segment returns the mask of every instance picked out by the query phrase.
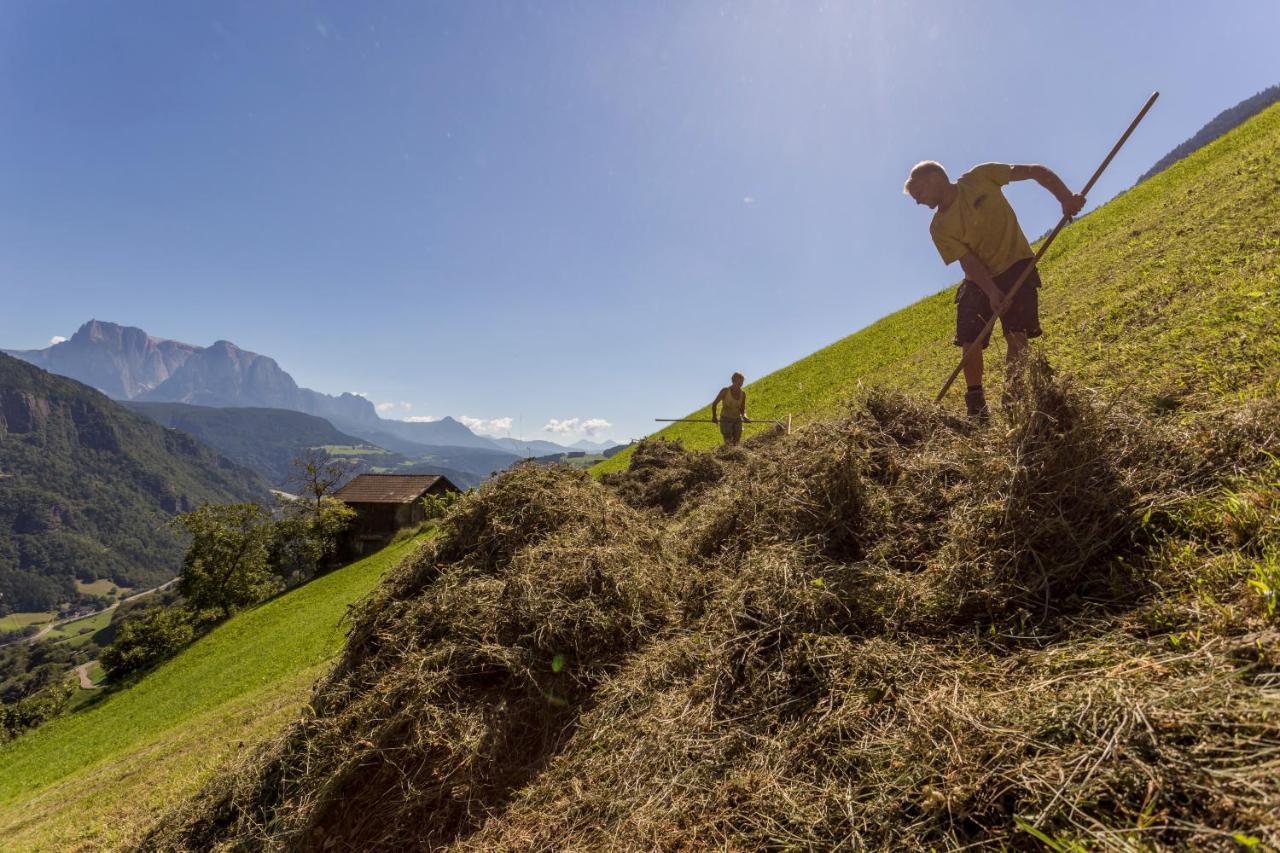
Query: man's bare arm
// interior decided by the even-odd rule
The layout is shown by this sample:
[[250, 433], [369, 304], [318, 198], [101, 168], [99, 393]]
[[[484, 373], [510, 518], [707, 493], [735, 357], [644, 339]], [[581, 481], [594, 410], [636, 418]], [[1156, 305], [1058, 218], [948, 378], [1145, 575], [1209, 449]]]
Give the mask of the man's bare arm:
[[1011, 181], [1034, 180], [1051, 193], [1060, 202], [1064, 216], [1072, 217], [1079, 213], [1086, 201], [1084, 196], [1072, 192], [1060, 178], [1053, 171], [1042, 165], [1034, 164], [1012, 165]]
[[960, 263], [967, 279], [974, 282], [988, 298], [994, 311], [999, 308], [1004, 298], [1000, 290], [996, 286], [991, 273], [985, 263], [980, 260], [976, 254], [971, 251], [960, 258]]
[[748, 421], [750, 420], [747, 414], [747, 394], [744, 389], [742, 392], [742, 417], [743, 421]]
[[711, 420], [714, 422], [718, 420], [717, 411], [717, 407], [721, 402], [725, 395], [725, 389], [722, 388], [713, 401], [711, 405]]

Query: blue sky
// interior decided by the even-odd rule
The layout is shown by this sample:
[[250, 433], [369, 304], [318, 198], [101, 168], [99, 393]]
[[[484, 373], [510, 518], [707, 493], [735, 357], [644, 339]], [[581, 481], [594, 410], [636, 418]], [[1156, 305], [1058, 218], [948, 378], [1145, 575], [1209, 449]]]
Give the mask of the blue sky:
[[[708, 401], [734, 369], [757, 378], [955, 281], [928, 243], [927, 213], [900, 194], [905, 173], [916, 160], [936, 157], [956, 173], [979, 161], [1043, 162], [1080, 186], [1152, 89], [1163, 97], [1090, 197], [1103, 202], [1221, 110], [1279, 80], [1280, 3], [783, 3], [73, 2], [6, 0], [0, 17], [0, 347], [39, 348], [93, 316], [201, 345], [221, 338], [272, 356], [302, 384], [325, 392], [363, 391], [391, 417], [468, 416], [505, 435], [575, 439], [592, 420], [595, 434], [628, 439]], [[1052, 227], [1057, 207], [1038, 187], [1018, 185], [1009, 192], [1030, 237]]]

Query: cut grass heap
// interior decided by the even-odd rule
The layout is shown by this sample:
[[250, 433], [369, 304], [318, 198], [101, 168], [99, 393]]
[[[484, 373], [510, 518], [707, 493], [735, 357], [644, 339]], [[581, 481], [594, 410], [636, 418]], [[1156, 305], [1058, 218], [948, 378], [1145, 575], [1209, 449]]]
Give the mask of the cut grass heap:
[[633, 469], [601, 484], [566, 469], [518, 467], [461, 501], [438, 544], [404, 565], [359, 613], [345, 656], [298, 722], [167, 819], [145, 845], [150, 849], [701, 849], [950, 848], [973, 844], [1089, 843], [1105, 848], [1156, 846], [1232, 849], [1238, 841], [1280, 845], [1280, 632], [1260, 586], [1280, 547], [1277, 403], [1261, 399], [1195, 427], [1101, 399], [1037, 366], [1019, 402], [993, 428], [975, 431], [941, 410], [891, 393], [867, 392], [841, 418], [700, 459], [660, 443], [637, 448]]

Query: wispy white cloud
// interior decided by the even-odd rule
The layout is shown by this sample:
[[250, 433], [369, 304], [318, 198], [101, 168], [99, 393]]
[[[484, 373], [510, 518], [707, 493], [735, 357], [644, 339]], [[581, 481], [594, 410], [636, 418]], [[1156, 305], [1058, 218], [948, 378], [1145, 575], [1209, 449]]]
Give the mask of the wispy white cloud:
[[745, 205], [750, 206], [754, 206], [757, 202], [756, 198], [748, 195], [743, 197], [742, 202]]
[[478, 434], [500, 435], [509, 431], [513, 423], [513, 417], [503, 417], [488, 419], [474, 417], [465, 415], [460, 415], [457, 420]]
[[550, 432], [556, 434], [564, 434], [573, 432], [578, 429], [580, 422], [580, 418], [573, 418], [562, 419], [551, 418], [544, 427], [544, 431]]
[[385, 402], [376, 404], [375, 409], [379, 412], [388, 412], [395, 408], [397, 404], [389, 402]]
[[582, 422], [582, 429], [585, 434], [593, 438], [597, 437], [605, 430], [613, 426], [610, 422], [602, 418], [590, 418]]
[[351, 391], [345, 392], [359, 397], [368, 398], [368, 393], [363, 391]]
[[437, 416], [427, 415], [421, 415], [417, 416], [412, 416], [402, 419], [407, 422], [427, 423], [441, 420], [441, 418]]
[[598, 438], [603, 431], [612, 427], [612, 423], [603, 418], [595, 417], [589, 418], [572, 417], [563, 419], [551, 418], [542, 429], [547, 432], [562, 436], [578, 434], [591, 438]]
[[53, 336], [49, 341], [49, 345], [55, 345], [66, 341], [68, 339], [63, 336]]

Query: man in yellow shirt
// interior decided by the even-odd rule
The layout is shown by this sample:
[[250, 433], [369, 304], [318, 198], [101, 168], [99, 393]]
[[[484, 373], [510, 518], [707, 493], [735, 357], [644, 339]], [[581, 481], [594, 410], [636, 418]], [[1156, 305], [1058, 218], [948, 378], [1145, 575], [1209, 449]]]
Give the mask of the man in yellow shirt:
[[[743, 374], [736, 372], [731, 375], [731, 385], [721, 389], [711, 405], [711, 420], [718, 424], [725, 444], [736, 445], [741, 441], [743, 421], [749, 421], [746, 409], [747, 396], [743, 386], [745, 380]], [[717, 407], [722, 409], [717, 414]]]
[[[1006, 294], [1035, 256], [1001, 188], [1012, 181], [1034, 180], [1056, 197], [1065, 216], [1074, 216], [1085, 205], [1085, 197], [1074, 194], [1053, 171], [1041, 165], [1012, 165], [989, 162], [975, 167], [952, 182], [942, 166], [935, 161], [924, 161], [913, 168], [903, 190], [918, 203], [935, 210], [930, 227], [931, 238], [946, 265], [959, 260], [965, 277], [956, 294], [957, 315], [955, 345], [965, 347], [974, 342]], [[1042, 335], [1038, 315], [1039, 273], [1033, 269], [1000, 319], [1007, 346], [1007, 378], [1015, 378], [1028, 348], [1028, 339]], [[989, 333], [963, 366], [967, 387], [966, 406], [971, 418], [987, 419], [987, 409], [983, 389], [983, 356], [990, 339]]]

